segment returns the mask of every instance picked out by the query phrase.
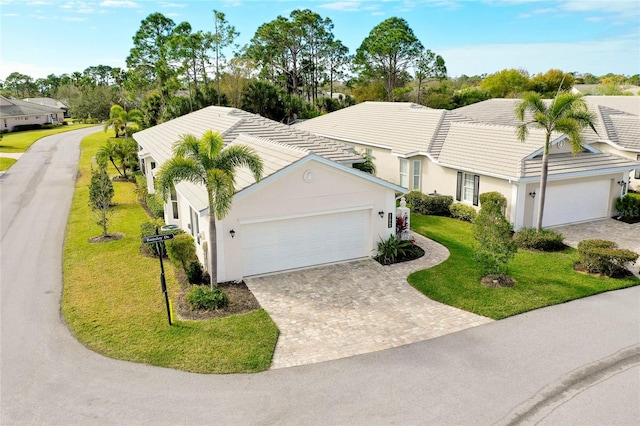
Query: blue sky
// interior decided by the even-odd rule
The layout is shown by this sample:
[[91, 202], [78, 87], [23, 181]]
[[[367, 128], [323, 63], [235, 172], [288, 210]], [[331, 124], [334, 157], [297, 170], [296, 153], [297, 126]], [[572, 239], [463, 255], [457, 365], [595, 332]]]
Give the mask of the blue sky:
[[247, 44], [261, 24], [273, 20], [279, 15], [288, 16], [292, 10], [307, 8], [333, 20], [335, 36], [354, 52], [373, 27], [389, 17], [397, 16], [405, 19], [424, 46], [444, 57], [450, 76], [491, 73], [507, 68], [523, 68], [533, 74], [554, 68], [598, 75], [609, 73], [631, 75], [640, 73], [640, 0], [607, 1], [589, 0], [544, 1], [530, 0], [388, 0], [384, 1], [328, 0], [310, 1], [292, 0], [148, 1], [142, 0], [58, 1], [0, 0], [0, 80], [16, 70], [37, 79], [52, 73], [57, 75], [83, 70], [89, 66], [104, 65], [123, 67], [132, 45], [132, 38], [140, 26], [140, 22], [151, 13], [159, 12], [179, 23], [188, 21], [194, 30], [212, 31], [212, 9], [225, 12], [228, 21], [241, 33], [236, 43]]

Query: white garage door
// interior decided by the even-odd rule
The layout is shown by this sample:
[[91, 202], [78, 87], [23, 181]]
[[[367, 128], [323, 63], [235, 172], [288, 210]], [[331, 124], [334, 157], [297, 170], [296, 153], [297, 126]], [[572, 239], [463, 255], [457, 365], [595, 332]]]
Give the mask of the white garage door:
[[369, 256], [371, 251], [370, 209], [354, 211], [246, 224], [242, 225], [242, 236], [244, 271], [246, 276], [316, 265]]
[[[599, 181], [579, 182], [568, 184], [558, 184], [550, 183], [547, 187], [545, 207], [543, 218], [543, 227], [597, 219], [607, 217], [609, 210], [610, 180]], [[537, 214], [537, 204], [533, 213]]]

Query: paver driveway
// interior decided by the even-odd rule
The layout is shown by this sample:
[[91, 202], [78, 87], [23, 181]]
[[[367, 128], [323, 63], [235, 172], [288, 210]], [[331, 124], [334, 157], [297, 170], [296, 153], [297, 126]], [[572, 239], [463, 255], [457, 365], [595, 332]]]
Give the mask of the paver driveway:
[[[565, 238], [565, 244], [575, 248], [580, 241], [587, 239], [600, 239], [613, 241], [617, 243], [620, 248], [626, 248], [640, 254], [640, 223], [629, 224], [608, 218], [595, 221], [556, 227], [552, 229], [561, 233]], [[640, 258], [631, 269], [636, 275], [640, 276]]]
[[414, 261], [388, 266], [382, 266], [372, 259], [368, 259], [245, 279], [246, 283], [262, 306], [281, 329], [271, 368], [288, 367], [342, 358], [412, 343], [432, 338], [490, 322], [490, 319], [433, 301], [416, 290], [407, 283], [406, 278], [413, 271], [428, 268], [445, 260], [449, 256], [446, 248], [417, 234], [416, 241], [426, 252], [425, 256]]

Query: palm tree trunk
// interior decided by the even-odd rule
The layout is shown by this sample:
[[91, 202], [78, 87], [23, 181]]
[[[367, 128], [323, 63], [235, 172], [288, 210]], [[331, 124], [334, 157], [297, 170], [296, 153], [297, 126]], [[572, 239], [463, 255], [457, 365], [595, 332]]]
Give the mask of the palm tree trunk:
[[543, 155], [540, 182], [539, 195], [538, 213], [536, 229], [539, 231], [542, 229], [542, 225], [546, 192], [547, 181], [548, 171], [548, 143], [547, 141]]
[[217, 287], [217, 230], [215, 220], [215, 214], [212, 206], [210, 206], [209, 221], [209, 257], [209, 263], [210, 283], [211, 289], [212, 291], [216, 285]]

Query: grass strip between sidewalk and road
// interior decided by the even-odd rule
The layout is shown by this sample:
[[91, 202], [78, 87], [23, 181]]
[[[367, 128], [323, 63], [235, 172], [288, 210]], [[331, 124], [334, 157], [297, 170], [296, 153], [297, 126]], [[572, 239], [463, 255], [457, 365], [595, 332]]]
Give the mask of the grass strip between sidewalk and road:
[[577, 272], [572, 267], [578, 260], [577, 250], [570, 248], [557, 252], [536, 252], [519, 249], [514, 259], [508, 266], [508, 274], [517, 281], [514, 287], [488, 288], [480, 284], [481, 274], [474, 258], [474, 239], [472, 235], [473, 225], [456, 219], [442, 217], [411, 214], [411, 229], [445, 246], [450, 252], [450, 257], [442, 263], [429, 269], [415, 272], [408, 277], [409, 283], [431, 299], [487, 317], [495, 319], [500, 319], [536, 309], [604, 292], [628, 287], [640, 284], [640, 279], [634, 276], [623, 278], [613, 278], [593, 276]]
[[[108, 138], [106, 133], [98, 132], [83, 139], [78, 177], [66, 233], [64, 252], [64, 284], [62, 304], [63, 316], [78, 340], [92, 350], [112, 358], [201, 373], [238, 373], [263, 371], [269, 368], [278, 336], [277, 327], [265, 311], [261, 309], [242, 315], [204, 321], [176, 321], [172, 327], [168, 325], [166, 310], [159, 280], [160, 268], [158, 259], [145, 257], [140, 254], [140, 224], [150, 219], [138, 202], [134, 183], [114, 182], [115, 195], [112, 219], [109, 228], [109, 233], [124, 232], [124, 238], [113, 242], [89, 243], [89, 239], [101, 233], [100, 227], [95, 224], [95, 217], [88, 205], [88, 190], [91, 174], [91, 159]], [[170, 297], [175, 300], [180, 290], [170, 261], [165, 261], [167, 285]]]

